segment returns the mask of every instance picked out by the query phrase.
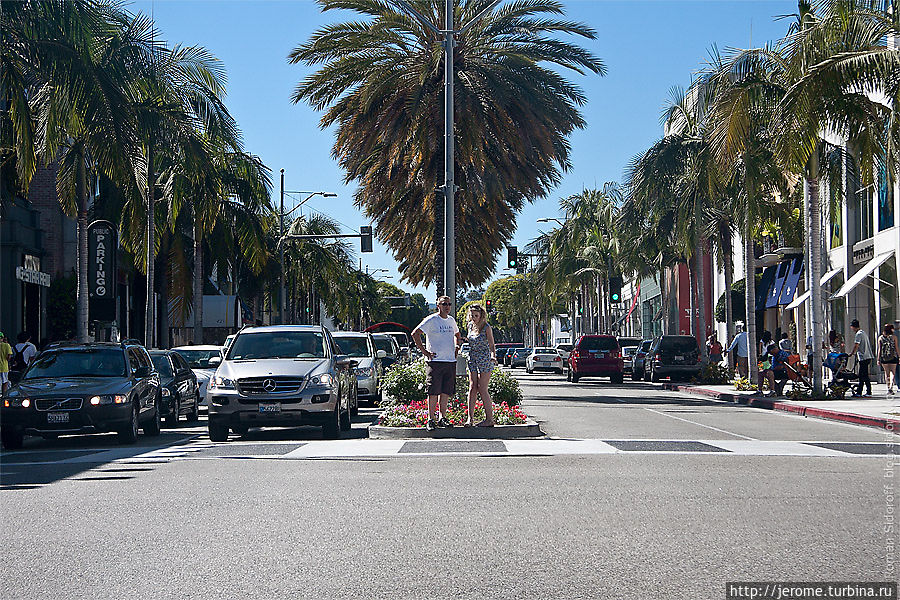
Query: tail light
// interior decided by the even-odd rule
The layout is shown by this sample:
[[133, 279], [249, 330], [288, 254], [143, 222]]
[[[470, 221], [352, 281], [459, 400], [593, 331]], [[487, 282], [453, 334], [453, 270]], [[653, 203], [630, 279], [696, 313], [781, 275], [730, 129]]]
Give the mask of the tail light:
[[661, 355], [660, 353], [656, 353], [654, 356], [654, 361], [656, 362], [660, 362], [661, 360]]

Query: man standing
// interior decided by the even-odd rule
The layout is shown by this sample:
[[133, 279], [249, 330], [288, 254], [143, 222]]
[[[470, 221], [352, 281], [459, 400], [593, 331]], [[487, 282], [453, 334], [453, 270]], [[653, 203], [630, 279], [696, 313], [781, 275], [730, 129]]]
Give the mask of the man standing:
[[30, 341], [30, 334], [24, 331], [18, 334], [17, 339], [17, 343], [13, 348], [13, 357], [9, 366], [11, 383], [16, 383], [30, 364], [37, 353], [37, 349]]
[[[459, 329], [454, 318], [450, 316], [451, 302], [449, 296], [441, 296], [437, 301], [438, 312], [427, 316], [413, 331], [412, 337], [419, 350], [428, 360], [426, 370], [426, 383], [428, 398], [428, 418], [425, 429], [432, 431], [437, 427], [453, 427], [447, 418], [449, 397], [455, 393], [456, 356], [460, 343]], [[438, 402], [440, 407], [440, 417], [436, 422], [434, 417]], [[423, 346], [422, 337], [423, 332], [426, 337], [426, 342]]]
[[[871, 383], [869, 376], [869, 367], [874, 356], [869, 339], [866, 333], [860, 329], [860, 324], [857, 318], [851, 321], [851, 329], [854, 334], [854, 346], [850, 353], [855, 353], [859, 366], [859, 384], [853, 396], [871, 396], [872, 392]], [[864, 384], [867, 392], [863, 395], [863, 388]]]
[[738, 332], [728, 349], [729, 354], [733, 352], [734, 361], [737, 365], [738, 372], [741, 378], [745, 378], [749, 377], [749, 366], [748, 362], [749, 354], [749, 346], [747, 332], [742, 330], [742, 326], [738, 325]]
[[7, 342], [5, 335], [0, 331], [0, 393], [5, 394], [9, 385], [9, 362], [13, 355], [12, 348]]

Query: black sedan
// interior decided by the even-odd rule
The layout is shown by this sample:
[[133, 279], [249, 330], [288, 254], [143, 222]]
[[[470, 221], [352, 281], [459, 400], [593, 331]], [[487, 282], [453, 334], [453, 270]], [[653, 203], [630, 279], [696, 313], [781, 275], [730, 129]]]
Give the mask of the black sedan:
[[154, 350], [149, 353], [160, 378], [162, 406], [165, 422], [168, 427], [177, 427], [180, 416], [186, 414], [188, 421], [195, 422], [199, 419], [199, 405], [200, 399], [199, 386], [196, 375], [182, 356], [177, 352], [170, 350]]
[[146, 350], [138, 344], [88, 343], [53, 345], [36, 357], [17, 385], [12, 387], [2, 401], [0, 435], [4, 449], [21, 448], [25, 435], [38, 435], [48, 439], [67, 434], [78, 434], [116, 431], [122, 443], [134, 443], [142, 426], [145, 435], [159, 435], [162, 410], [159, 377]]

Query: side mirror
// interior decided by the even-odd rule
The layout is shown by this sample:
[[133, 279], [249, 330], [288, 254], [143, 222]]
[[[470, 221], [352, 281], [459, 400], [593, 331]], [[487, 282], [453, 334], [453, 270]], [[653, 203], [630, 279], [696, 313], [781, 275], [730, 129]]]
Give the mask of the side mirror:
[[212, 367], [216, 367], [220, 365], [222, 361], [222, 357], [215, 356], [210, 358], [207, 362], [208, 366]]
[[134, 372], [134, 376], [139, 379], [149, 377], [152, 373], [152, 369], [149, 367], [143, 366], [137, 368]]
[[345, 354], [341, 354], [339, 355], [335, 355], [334, 358], [336, 364], [341, 367], [347, 367], [350, 365], [351, 361], [349, 356]]
[[383, 359], [387, 357], [387, 354], [385, 350], [377, 350], [376, 353], [376, 358], [379, 359]]

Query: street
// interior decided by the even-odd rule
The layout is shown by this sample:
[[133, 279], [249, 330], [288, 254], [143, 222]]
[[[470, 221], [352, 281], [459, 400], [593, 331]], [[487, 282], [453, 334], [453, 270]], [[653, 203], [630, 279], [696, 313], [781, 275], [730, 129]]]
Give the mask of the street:
[[137, 446], [117, 446], [114, 436], [69, 437], [53, 441], [30, 438], [24, 450], [2, 453], [3, 598], [227, 598], [342, 597], [409, 598], [725, 598], [725, 581], [810, 581], [881, 580], [898, 538], [881, 530], [897, 505], [885, 495], [893, 439], [884, 432], [710, 401], [662, 390], [659, 385], [591, 379], [570, 385], [560, 376], [517, 372], [528, 414], [539, 421], [550, 439], [418, 442], [367, 440], [365, 426], [377, 419], [376, 409], [362, 409], [351, 432], [338, 441], [322, 441], [319, 429], [258, 430], [224, 444], [209, 443], [204, 424], [165, 431], [160, 438], [140, 437]]

